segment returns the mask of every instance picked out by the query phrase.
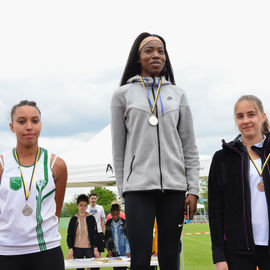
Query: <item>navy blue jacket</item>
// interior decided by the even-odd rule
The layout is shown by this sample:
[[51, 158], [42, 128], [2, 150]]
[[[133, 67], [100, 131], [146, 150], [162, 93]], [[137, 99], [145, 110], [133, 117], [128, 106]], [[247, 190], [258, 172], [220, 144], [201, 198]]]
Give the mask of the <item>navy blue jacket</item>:
[[[216, 152], [213, 158], [210, 170], [208, 183], [209, 205], [209, 218], [212, 246], [213, 259], [214, 263], [222, 261], [226, 261], [226, 252], [242, 254], [254, 254], [255, 247], [252, 230], [251, 211], [251, 198], [249, 180], [249, 169], [250, 163], [248, 153], [246, 149], [238, 138], [228, 144], [223, 141], [222, 150]], [[269, 160], [263, 172], [263, 178], [268, 208], [268, 213], [270, 213], [270, 162]], [[252, 145], [252, 149], [260, 156], [263, 164], [270, 152], [270, 137], [268, 133], [261, 149]], [[268, 243], [268, 251], [270, 249]]]

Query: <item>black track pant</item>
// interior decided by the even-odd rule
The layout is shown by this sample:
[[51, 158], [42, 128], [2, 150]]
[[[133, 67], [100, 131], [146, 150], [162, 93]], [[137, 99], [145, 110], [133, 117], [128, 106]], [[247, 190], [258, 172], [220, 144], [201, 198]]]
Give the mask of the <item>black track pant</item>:
[[166, 191], [163, 193], [159, 191], [153, 191], [149, 192], [142, 192], [126, 193], [125, 198], [125, 205], [129, 243], [131, 250], [131, 270], [149, 270], [152, 251], [153, 227], [155, 217], [157, 218], [158, 232], [158, 253], [159, 265], [161, 270], [179, 270], [180, 264], [180, 238], [182, 229], [184, 209], [185, 191]]
[[257, 267], [258, 265], [260, 270], [269, 270], [270, 268], [270, 256], [267, 251], [267, 247], [265, 246], [256, 246], [255, 249], [255, 256], [253, 255], [230, 254], [227, 254], [227, 261], [229, 270], [242, 270], [240, 269], [247, 270], [256, 270], [256, 265]]
[[23, 255], [13, 255], [9, 256], [5, 255], [0, 255], [0, 269], [3, 270], [65, 270], [64, 264], [64, 260], [62, 251], [60, 245], [59, 247], [36, 253], [27, 254]]
[[[92, 248], [80, 248], [74, 247], [73, 250], [73, 255], [74, 259], [91, 258], [95, 257], [94, 256], [94, 252]], [[77, 268], [77, 270], [82, 270], [85, 268]], [[96, 268], [92, 268], [92, 270], [96, 270]], [[98, 267], [97, 269], [99, 269]]]

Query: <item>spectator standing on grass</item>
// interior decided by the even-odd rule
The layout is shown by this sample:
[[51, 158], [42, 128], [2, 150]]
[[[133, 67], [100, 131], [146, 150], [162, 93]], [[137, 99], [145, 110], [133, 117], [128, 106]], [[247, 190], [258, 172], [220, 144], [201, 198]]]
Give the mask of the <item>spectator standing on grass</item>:
[[[66, 258], [68, 259], [73, 257], [74, 259], [81, 258], [91, 258], [95, 257], [99, 258], [100, 256], [97, 246], [98, 244], [98, 237], [96, 221], [94, 217], [88, 213], [86, 211], [88, 204], [88, 197], [84, 194], [80, 194], [77, 199], [78, 213], [70, 219], [69, 226], [68, 225], [67, 243], [69, 248], [69, 252]], [[82, 270], [81, 268], [76, 270]]]
[[11, 118], [10, 129], [16, 135], [17, 143], [13, 149], [0, 154], [0, 270], [27, 270], [31, 269], [46, 270], [50, 269], [57, 270], [64, 270], [64, 260], [60, 244], [61, 237], [58, 230], [58, 224], [64, 198], [67, 178], [67, 170], [65, 162], [54, 154], [39, 146], [38, 141], [42, 126], [41, 119], [41, 112], [34, 101], [23, 100], [18, 104], [14, 105], [11, 111]]
[[[122, 219], [126, 219], [125, 213], [120, 210], [120, 216]], [[111, 213], [109, 213], [106, 218], [106, 222], [111, 219], [112, 219], [112, 217]], [[112, 201], [112, 206], [114, 204], [118, 204], [117, 200], [116, 202], [115, 200], [113, 203]], [[121, 207], [120, 208], [121, 210]]]
[[[111, 209], [112, 220], [111, 218], [106, 224], [106, 228], [105, 237], [106, 247], [108, 251], [108, 257], [111, 257], [126, 256], [130, 257], [130, 249], [127, 237], [126, 226], [126, 221], [120, 217], [120, 205], [118, 204], [112, 204]], [[114, 267], [114, 270], [126, 270], [126, 267]]]
[[96, 223], [97, 223], [98, 239], [98, 250], [100, 254], [100, 256], [103, 251], [104, 253], [105, 243], [104, 239], [105, 227], [105, 214], [103, 206], [97, 204], [98, 196], [97, 194], [93, 193], [91, 193], [89, 197], [89, 203], [90, 203], [86, 211], [95, 217]]
[[240, 133], [233, 141], [226, 143], [223, 139], [222, 149], [216, 152], [212, 160], [209, 176], [208, 199], [209, 222], [211, 235], [213, 260], [216, 266], [216, 270], [255, 270], [258, 264], [260, 270], [270, 269], [269, 219], [270, 209], [270, 146], [269, 123], [261, 101], [260, 99], [252, 95], [247, 95], [239, 98], [234, 107], [234, 115], [235, 121]]

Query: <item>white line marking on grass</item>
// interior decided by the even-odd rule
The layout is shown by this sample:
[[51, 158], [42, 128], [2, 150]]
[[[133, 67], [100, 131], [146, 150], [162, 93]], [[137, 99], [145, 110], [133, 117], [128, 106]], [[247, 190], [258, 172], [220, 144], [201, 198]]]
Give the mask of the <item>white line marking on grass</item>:
[[184, 244], [186, 240], [190, 240], [201, 243], [208, 246], [211, 246], [211, 244], [212, 243], [208, 242], [201, 240], [196, 239], [198, 238], [193, 238], [192, 236], [192, 238], [188, 236], [186, 236], [183, 240], [183, 244]]

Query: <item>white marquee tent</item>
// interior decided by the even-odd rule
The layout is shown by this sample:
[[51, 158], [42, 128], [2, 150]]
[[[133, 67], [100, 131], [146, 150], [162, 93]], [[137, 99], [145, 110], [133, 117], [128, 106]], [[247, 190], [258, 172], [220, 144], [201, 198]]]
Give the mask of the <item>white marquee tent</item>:
[[211, 163], [212, 159], [210, 156], [206, 155], [200, 155], [200, 177], [207, 177], [209, 173]]
[[[108, 186], [115, 185], [115, 179], [112, 166], [111, 132], [110, 125], [107, 125], [104, 129], [95, 136], [88, 142], [83, 145], [61, 155], [66, 162], [68, 169], [68, 187], [79, 187], [102, 186]], [[201, 166], [200, 171], [200, 177], [208, 176], [209, 169], [211, 161], [211, 156], [200, 156], [200, 162]]]
[[110, 125], [108, 125], [99, 133], [95, 136], [88, 142], [83, 145], [61, 155], [67, 164], [68, 172], [68, 187], [79, 187], [102, 186], [106, 186], [115, 185], [115, 179], [114, 174], [112, 168], [112, 157], [111, 140], [111, 136]]

